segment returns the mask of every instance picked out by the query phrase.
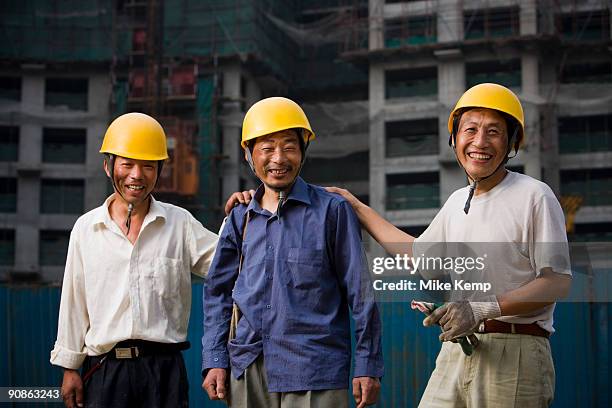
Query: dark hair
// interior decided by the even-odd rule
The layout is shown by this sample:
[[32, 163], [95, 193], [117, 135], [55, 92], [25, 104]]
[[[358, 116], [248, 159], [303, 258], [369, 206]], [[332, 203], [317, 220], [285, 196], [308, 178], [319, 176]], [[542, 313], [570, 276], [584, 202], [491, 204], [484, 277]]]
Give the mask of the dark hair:
[[[304, 159], [305, 155], [306, 146], [304, 141], [303, 132], [305, 132], [305, 130], [300, 128], [292, 128], [290, 129], [285, 129], [287, 130], [291, 130], [295, 131], [298, 141], [301, 153], [302, 153], [302, 159], [303, 157]], [[252, 139], [246, 142], [247, 146], [247, 147], [250, 151], [252, 156], [256, 139]]]
[[[114, 168], [115, 162], [117, 155], [110, 153], [104, 153], [104, 159], [108, 164], [109, 172], [111, 177], [111, 181], [114, 177]], [[165, 160], [157, 160], [158, 167], [157, 168], [157, 174], [156, 183], [158, 182], [162, 172], [164, 161]]]

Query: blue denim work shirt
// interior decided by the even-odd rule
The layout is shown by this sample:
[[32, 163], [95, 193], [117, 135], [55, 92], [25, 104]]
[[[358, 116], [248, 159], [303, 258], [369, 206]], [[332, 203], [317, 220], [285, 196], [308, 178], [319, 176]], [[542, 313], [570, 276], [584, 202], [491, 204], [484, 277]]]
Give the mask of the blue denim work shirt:
[[[310, 185], [298, 178], [282, 208], [280, 219], [257, 204], [263, 193], [262, 185], [248, 206], [241, 205], [233, 209], [220, 236], [218, 246], [203, 289], [204, 333], [202, 340], [203, 374], [210, 368], [230, 368], [236, 379], [263, 352], [269, 392], [290, 392], [294, 391], [348, 388], [351, 358], [349, 307], [355, 322], [356, 346], [354, 360], [354, 376], [383, 377], [383, 363], [381, 340], [381, 324], [361, 244], [361, 233], [359, 223], [349, 203], [341, 197], [327, 192], [321, 187]], [[227, 343], [233, 301], [237, 303], [243, 315], [238, 324], [235, 339]], [[244, 243], [242, 236], [246, 210], [251, 212]], [[242, 270], [238, 276], [238, 267], [241, 249], [243, 254]]]

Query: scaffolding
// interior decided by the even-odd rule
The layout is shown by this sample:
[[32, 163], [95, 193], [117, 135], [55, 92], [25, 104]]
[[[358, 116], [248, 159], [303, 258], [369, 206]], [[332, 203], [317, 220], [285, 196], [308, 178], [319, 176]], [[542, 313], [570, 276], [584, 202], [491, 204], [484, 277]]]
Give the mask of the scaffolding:
[[[256, 79], [271, 77], [289, 89], [288, 96], [293, 97], [325, 121], [317, 122], [318, 135], [341, 138], [356, 134], [361, 138], [343, 157], [364, 154], [368, 148], [368, 63], [377, 57], [403, 59], [417, 52], [432, 56], [436, 49], [448, 47], [448, 43], [438, 43], [439, 27], [461, 23], [463, 36], [453, 44], [462, 48], [487, 46], [490, 51], [500, 44], [538, 43], [544, 48], [553, 44], [575, 52], [585, 41], [609, 47], [610, 14], [608, 2], [602, 0], [599, 10], [591, 0], [588, 9], [577, 1], [539, 0], [533, 18], [537, 19], [537, 34], [521, 37], [521, 4], [518, 0], [505, 2], [503, 9], [490, 2], [464, 10], [459, 1], [458, 10], [449, 17], [438, 11], [436, 2], [378, 2], [383, 11], [371, 9], [368, 0], [86, 0], [75, 2], [34, 0], [29, 2], [8, 1], [1, 6], [2, 16], [0, 55], [4, 61], [96, 63], [108, 67], [112, 82], [112, 116], [132, 110], [144, 111], [162, 119], [168, 132], [172, 158], [165, 171], [158, 190], [207, 219], [215, 219], [220, 212], [218, 202], [221, 154], [219, 130], [221, 94], [220, 67], [227, 62], [237, 62]], [[391, 70], [385, 72], [386, 98], [398, 98], [437, 93], [436, 72]], [[520, 61], [515, 59], [483, 66], [476, 62], [466, 64], [467, 84], [493, 81], [516, 87], [521, 87]], [[423, 142], [424, 134], [402, 134], [388, 141], [393, 151], [413, 151], [422, 142], [432, 151], [436, 145], [430, 140]], [[568, 65], [566, 57], [560, 63], [561, 79], [570, 81], [584, 70], [578, 58]], [[344, 153], [331, 142], [326, 152], [313, 145], [313, 159], [332, 160]], [[541, 105], [572, 98], [551, 86], [548, 97], [534, 102]], [[610, 75], [609, 64], [601, 62], [592, 75], [597, 80]], [[368, 42], [373, 34], [380, 34], [382, 41], [378, 49]], [[596, 95], [576, 103], [606, 102]]]

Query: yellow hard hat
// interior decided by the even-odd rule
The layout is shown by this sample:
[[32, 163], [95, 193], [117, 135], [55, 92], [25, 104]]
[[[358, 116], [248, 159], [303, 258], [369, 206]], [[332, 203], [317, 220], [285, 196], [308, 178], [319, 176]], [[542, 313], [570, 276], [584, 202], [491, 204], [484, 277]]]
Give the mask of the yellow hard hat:
[[302, 134], [305, 142], [315, 139], [315, 135], [304, 112], [298, 104], [288, 98], [280, 97], [271, 97], [259, 101], [253, 105], [247, 112], [243, 122], [241, 144], [244, 150], [248, 141], [269, 134], [288, 129], [299, 128], [306, 130]]
[[448, 120], [448, 130], [452, 135], [453, 129], [453, 122], [456, 115], [466, 108], [487, 108], [499, 111], [509, 115], [515, 119], [520, 125], [517, 136], [517, 142], [522, 143], [524, 139], [524, 113], [520, 102], [517, 96], [509, 89], [503, 86], [492, 83], [483, 83], [474, 86], [466, 91], [461, 97], [452, 111]]
[[140, 160], [164, 160], [168, 158], [165, 133], [161, 125], [152, 117], [142, 113], [133, 112], [122, 115], [115, 119], [108, 128], [104, 137], [100, 153], [106, 153], [128, 158]]

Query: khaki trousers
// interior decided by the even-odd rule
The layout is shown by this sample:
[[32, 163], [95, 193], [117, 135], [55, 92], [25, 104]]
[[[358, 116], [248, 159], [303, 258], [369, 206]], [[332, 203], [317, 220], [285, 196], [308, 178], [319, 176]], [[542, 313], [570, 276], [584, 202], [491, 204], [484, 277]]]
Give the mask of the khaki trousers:
[[242, 377], [237, 380], [230, 374], [230, 392], [228, 406], [234, 408], [348, 408], [348, 391], [344, 389], [320, 390], [279, 393], [269, 393], [264, 364], [263, 355], [260, 355], [245, 371]]
[[548, 339], [529, 335], [488, 333], [489, 334], [476, 334], [480, 341], [479, 345], [471, 356], [466, 356], [457, 343], [444, 342], [437, 358], [435, 367], [422, 398], [419, 407], [460, 407], [475, 408], [498, 407], [517, 407], [522, 408], [547, 407], [551, 405], [554, 395], [555, 373]]

